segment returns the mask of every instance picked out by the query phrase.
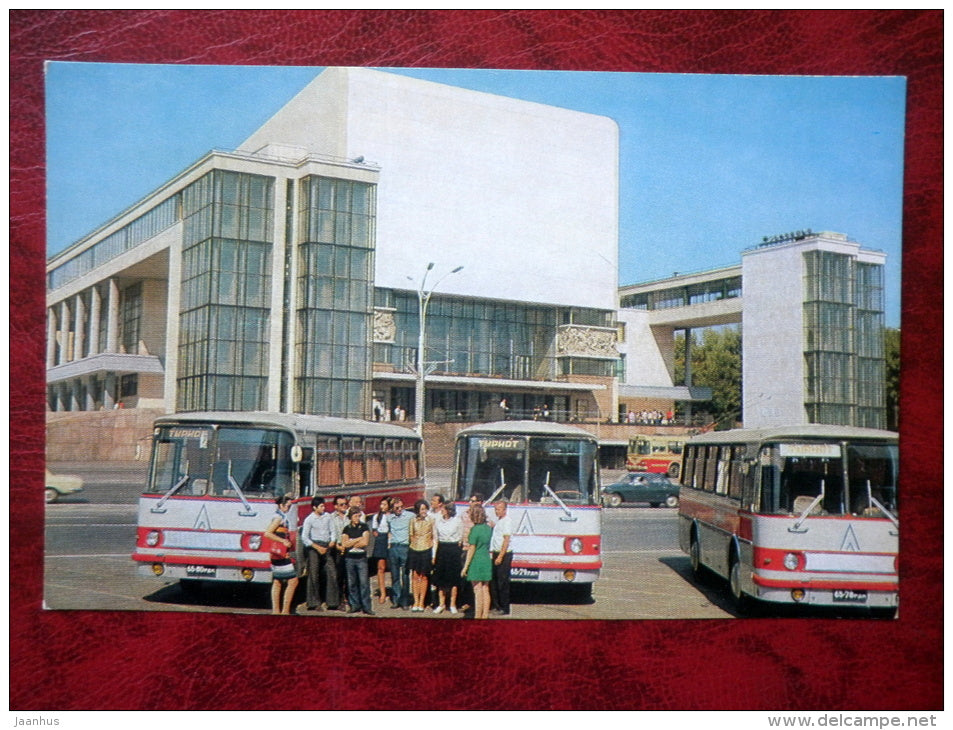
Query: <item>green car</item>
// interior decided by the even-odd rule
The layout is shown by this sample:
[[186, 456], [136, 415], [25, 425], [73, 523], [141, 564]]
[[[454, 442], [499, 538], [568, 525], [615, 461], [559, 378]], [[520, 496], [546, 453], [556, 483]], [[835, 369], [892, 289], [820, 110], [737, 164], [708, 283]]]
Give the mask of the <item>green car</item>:
[[602, 497], [604, 504], [610, 507], [618, 507], [625, 503], [647, 503], [654, 507], [662, 505], [673, 508], [678, 506], [679, 484], [671, 480], [664, 474], [645, 472], [636, 472], [626, 475], [621, 481], [602, 487]]
[[77, 476], [60, 474], [54, 474], [47, 469], [45, 472], [45, 502], [48, 504], [55, 502], [61, 497], [79, 492], [83, 490], [83, 479]]

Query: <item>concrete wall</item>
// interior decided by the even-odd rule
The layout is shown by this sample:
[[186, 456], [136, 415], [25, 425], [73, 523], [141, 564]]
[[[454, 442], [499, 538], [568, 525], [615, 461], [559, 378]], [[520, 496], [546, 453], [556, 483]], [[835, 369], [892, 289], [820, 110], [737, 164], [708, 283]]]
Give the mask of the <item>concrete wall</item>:
[[618, 319], [625, 323], [626, 333], [625, 341], [621, 346], [621, 352], [626, 356], [626, 384], [665, 387], [673, 386], [672, 375], [674, 364], [674, 330], [670, 327], [650, 327], [650, 312], [645, 310], [623, 309], [617, 312]]
[[808, 422], [804, 405], [803, 308], [804, 267], [802, 246], [787, 245], [753, 250], [743, 256], [744, 309], [743, 314], [743, 412], [746, 427], [753, 428], [781, 425], [796, 425]]
[[74, 461], [87, 462], [122, 461], [128, 462], [147, 461], [151, 445], [152, 424], [155, 418], [166, 413], [163, 409], [135, 408], [93, 412], [48, 412], [46, 427], [46, 458], [48, 462]]
[[296, 145], [315, 152], [353, 158], [361, 156], [381, 167], [378, 196], [376, 286], [416, 290], [408, 276], [419, 280], [428, 261], [436, 262], [429, 284], [458, 265], [466, 268], [440, 285], [442, 293], [610, 309], [616, 309], [618, 246], [618, 127], [612, 119], [365, 69], [328, 69], [240, 146], [249, 152], [271, 143]]

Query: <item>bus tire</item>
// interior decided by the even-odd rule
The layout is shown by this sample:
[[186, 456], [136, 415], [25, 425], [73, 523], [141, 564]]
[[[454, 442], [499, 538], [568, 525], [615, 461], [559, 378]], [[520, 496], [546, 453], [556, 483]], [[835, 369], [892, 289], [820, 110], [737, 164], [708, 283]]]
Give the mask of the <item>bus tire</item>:
[[677, 479], [679, 475], [680, 471], [680, 465], [677, 463], [671, 463], [668, 469], [667, 475], [673, 479]]
[[741, 584], [741, 563], [736, 553], [732, 551], [729, 570], [729, 588], [733, 604], [736, 611], [740, 614], [747, 614], [751, 608], [751, 599], [743, 590]]
[[696, 581], [700, 581], [703, 576], [703, 566], [701, 560], [701, 552], [696, 528], [692, 528], [690, 539], [690, 548], [689, 553], [691, 565], [692, 575]]

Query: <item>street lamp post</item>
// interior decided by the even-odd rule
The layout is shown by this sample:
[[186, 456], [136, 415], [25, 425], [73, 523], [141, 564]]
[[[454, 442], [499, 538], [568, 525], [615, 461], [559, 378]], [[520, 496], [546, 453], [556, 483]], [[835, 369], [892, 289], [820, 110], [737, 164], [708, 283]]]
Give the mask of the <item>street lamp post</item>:
[[427, 308], [431, 297], [437, 287], [447, 276], [458, 272], [464, 268], [459, 265], [439, 280], [427, 291], [426, 286], [426, 280], [429, 273], [434, 267], [434, 263], [430, 262], [427, 267], [417, 290], [419, 307], [419, 321], [418, 344], [416, 361], [415, 418], [415, 429], [417, 434], [423, 434], [425, 377], [433, 363], [429, 367], [424, 358], [426, 335], [425, 331]]

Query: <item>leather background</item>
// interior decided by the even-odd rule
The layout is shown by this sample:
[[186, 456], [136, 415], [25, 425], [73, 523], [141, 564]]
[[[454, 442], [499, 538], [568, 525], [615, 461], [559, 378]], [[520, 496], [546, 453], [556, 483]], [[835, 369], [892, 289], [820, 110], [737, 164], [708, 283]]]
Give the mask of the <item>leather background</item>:
[[[280, 695], [282, 709], [380, 708], [382, 698], [402, 709], [594, 709], [893, 710], [942, 708], [942, 508], [940, 479], [942, 395], [942, 15], [940, 11], [188, 11], [175, 10], [67, 11], [13, 10], [10, 14], [11, 68], [11, 362], [11, 541], [19, 547], [10, 556], [10, 708], [16, 710], [274, 709]], [[716, 73], [906, 75], [909, 93], [904, 207], [902, 440], [903, 452], [902, 617], [896, 622], [757, 619], [725, 621], [458, 622], [436, 638], [430, 621], [307, 621], [256, 615], [42, 611], [42, 473], [44, 426], [44, 155], [43, 62], [47, 60], [243, 64], [438, 66]], [[409, 659], [422, 642], [439, 647], [424, 666]], [[388, 645], [389, 660], [381, 661], [381, 646]]]

